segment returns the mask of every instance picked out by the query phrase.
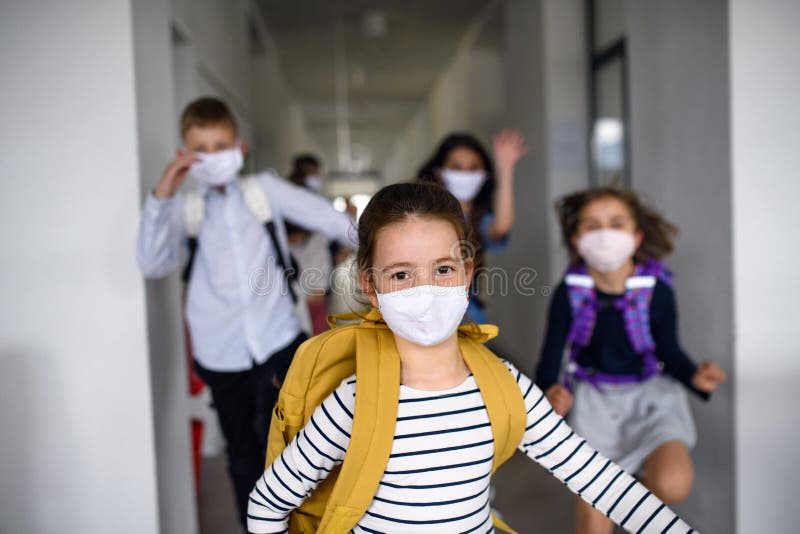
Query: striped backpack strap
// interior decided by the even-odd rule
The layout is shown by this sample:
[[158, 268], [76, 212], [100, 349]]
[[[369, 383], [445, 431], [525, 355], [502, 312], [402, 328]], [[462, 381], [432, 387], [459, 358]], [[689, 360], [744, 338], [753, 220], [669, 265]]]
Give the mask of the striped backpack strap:
[[656, 354], [656, 344], [652, 334], [650, 319], [650, 310], [655, 286], [659, 280], [672, 287], [672, 276], [662, 261], [650, 260], [636, 266], [634, 274], [626, 280], [626, 290], [624, 298], [617, 302], [618, 308], [622, 310], [626, 332], [635, 352], [644, 358], [643, 378], [648, 378], [660, 373], [661, 365]]
[[356, 329], [356, 362], [357, 374], [354, 418], [350, 441], [338, 478], [329, 499], [317, 532], [324, 534], [338, 534], [349, 532], [357, 523], [372, 503], [390, 456], [394, 439], [400, 387], [400, 360], [392, 333], [384, 323], [365, 319]]
[[653, 293], [657, 280], [656, 276], [649, 271], [644, 265], [637, 265], [633, 275], [626, 280], [624, 297], [617, 300], [616, 307], [622, 311], [626, 332], [633, 348], [636, 353], [641, 355], [653, 352], [655, 348], [655, 342], [652, 336], [650, 324], [650, 308]]
[[573, 346], [585, 347], [590, 343], [596, 320], [596, 311], [595, 307], [596, 297], [594, 281], [584, 265], [576, 265], [569, 269], [564, 278], [567, 288], [572, 318], [568, 340]]
[[643, 263], [638, 266], [638, 272], [642, 275], [646, 275], [653, 276], [670, 287], [673, 287], [673, 277], [672, 273], [661, 260], [652, 259]]

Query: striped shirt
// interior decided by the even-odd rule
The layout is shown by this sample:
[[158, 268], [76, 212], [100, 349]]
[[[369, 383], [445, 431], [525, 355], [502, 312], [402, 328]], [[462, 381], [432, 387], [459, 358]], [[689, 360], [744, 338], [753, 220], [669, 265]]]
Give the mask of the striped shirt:
[[[444, 391], [424, 391], [401, 386], [396, 429], [391, 455], [373, 502], [353, 530], [357, 533], [464, 532], [493, 533], [489, 488], [494, 447], [488, 413], [474, 378], [470, 376], [460, 385]], [[506, 363], [516, 379], [524, 398], [527, 412], [527, 427], [519, 449], [564, 482], [569, 488], [630, 532], [686, 534], [693, 531], [645, 487], [597, 452], [572, 430], [552, 409], [541, 390], [510, 364]], [[248, 529], [252, 534], [286, 532], [288, 512], [300, 505], [332, 468], [342, 462], [349, 440], [355, 403], [355, 376], [345, 380], [315, 411], [307, 424], [259, 479], [251, 495], [248, 513]]]

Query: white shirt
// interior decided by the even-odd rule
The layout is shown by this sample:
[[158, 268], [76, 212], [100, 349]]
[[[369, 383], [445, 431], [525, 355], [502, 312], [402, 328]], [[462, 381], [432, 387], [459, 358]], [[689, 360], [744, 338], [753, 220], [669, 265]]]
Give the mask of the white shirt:
[[[401, 386], [393, 448], [372, 503], [353, 530], [356, 534], [383, 532], [395, 534], [458, 532], [484, 533], [493, 532], [489, 492], [494, 444], [488, 413], [474, 377], [470, 376], [462, 385], [443, 391], [423, 391]], [[518, 448], [565, 483], [567, 487], [630, 532], [684, 534], [693, 531], [645, 487], [597, 452], [568, 426], [553, 410], [542, 391], [506, 361], [523, 394], [527, 415], [526, 431]], [[315, 411], [309, 421], [258, 480], [251, 494], [248, 509], [248, 532], [260, 534], [286, 532], [288, 514], [301, 503], [345, 456], [353, 426], [357, 374], [345, 380]]]
[[[285, 286], [283, 274], [278, 266], [273, 245], [264, 227], [246, 206], [238, 181], [225, 185], [225, 193], [204, 187], [205, 212], [187, 295], [186, 311], [195, 357], [203, 367], [217, 371], [242, 371], [267, 360], [273, 353], [289, 344], [301, 331], [292, 300]], [[284, 259], [289, 259], [284, 219], [322, 233], [349, 248], [355, 248], [355, 228], [351, 217], [335, 210], [325, 198], [268, 173], [257, 174], [269, 200]], [[138, 263], [147, 278], [162, 277], [183, 265], [187, 255], [187, 237], [183, 215], [183, 194], [177, 193], [168, 199], [157, 199], [151, 193], [146, 200], [140, 224], [137, 247]]]

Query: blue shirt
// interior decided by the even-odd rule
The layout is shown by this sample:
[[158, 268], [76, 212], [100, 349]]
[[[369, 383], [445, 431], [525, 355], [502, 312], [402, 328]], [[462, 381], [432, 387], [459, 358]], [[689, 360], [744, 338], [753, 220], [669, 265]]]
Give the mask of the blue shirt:
[[[485, 213], [481, 219], [478, 235], [479, 235], [483, 251], [494, 252], [502, 250], [508, 246], [509, 238], [509, 233], [497, 239], [493, 240], [488, 235], [489, 228], [494, 220], [494, 213]], [[466, 313], [466, 317], [479, 324], [487, 324], [489, 321], [483, 307], [479, 301], [479, 296], [478, 289], [475, 284], [475, 277], [473, 277], [473, 283], [472, 288], [476, 292], [470, 291], [471, 296]]]
[[504, 249], [508, 246], [510, 234], [506, 234], [497, 239], [491, 239], [488, 234], [489, 229], [495, 218], [494, 214], [487, 212], [481, 219], [480, 223], [479, 234], [483, 250], [489, 252], [496, 252]]

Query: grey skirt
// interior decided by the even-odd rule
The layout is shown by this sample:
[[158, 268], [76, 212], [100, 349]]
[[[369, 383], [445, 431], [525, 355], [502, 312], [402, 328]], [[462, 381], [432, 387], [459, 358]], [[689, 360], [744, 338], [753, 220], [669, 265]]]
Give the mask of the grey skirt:
[[634, 474], [640, 470], [645, 459], [658, 447], [668, 441], [677, 440], [686, 444], [689, 449], [696, 443], [696, 431], [687, 396], [682, 385], [670, 377], [657, 376], [644, 382], [619, 385], [601, 384], [602, 391], [584, 382], [578, 382], [575, 387], [573, 407], [566, 418], [570, 426], [600, 453], [612, 460], [629, 473]]

